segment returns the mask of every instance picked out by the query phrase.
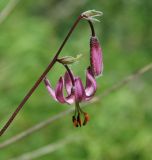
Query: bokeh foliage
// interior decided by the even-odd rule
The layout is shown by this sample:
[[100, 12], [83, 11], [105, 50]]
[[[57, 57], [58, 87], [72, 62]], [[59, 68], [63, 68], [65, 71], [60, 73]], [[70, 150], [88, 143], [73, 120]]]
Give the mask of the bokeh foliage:
[[[128, 75], [137, 69], [151, 62], [152, 58], [151, 53], [151, 36], [152, 32], [151, 21], [151, 15], [150, 17], [152, 2], [149, 0], [145, 1], [141, 0], [116, 0], [112, 1], [106, 0], [76, 0], [78, 1], [68, 0], [57, 1], [53, 0], [40, 0], [36, 1], [30, 0], [21, 0], [11, 14], [0, 26], [0, 126], [1, 128], [29, 89], [42, 72], [54, 55], [76, 17], [82, 12], [89, 9], [94, 9], [102, 11], [104, 15], [101, 19], [101, 23], [95, 23], [96, 31], [102, 45], [104, 56], [104, 72], [103, 76], [97, 79], [98, 85], [98, 90], [96, 96], [99, 96], [102, 92]], [[49, 155], [39, 158], [43, 160], [53, 159], [80, 160], [88, 159], [86, 160], [117, 160], [121, 159], [126, 160], [148, 160], [152, 159], [152, 107], [151, 92], [152, 72], [147, 73], [116, 92], [93, 104], [89, 107], [84, 109], [90, 114], [91, 119], [89, 123], [86, 127], [78, 128], [73, 128], [71, 120], [72, 114], [67, 116], [44, 129], [7, 148], [0, 151], [0, 159], [4, 160], [38, 148], [71, 135], [81, 136], [81, 141], [75, 142]], [[43, 120], [67, 109], [70, 106], [57, 104], [50, 98], [42, 83], [26, 104], [4, 136], [0, 141], [1, 142]], [[84, 70], [87, 66], [89, 62], [89, 43], [90, 31], [87, 22], [81, 22], [63, 50], [62, 55], [70, 55], [83, 54], [83, 57], [79, 63], [72, 66], [74, 73], [84, 78]], [[58, 63], [48, 75], [54, 87], [59, 76], [65, 71]], [[0, 11], [7, 5], [8, 1], [0, 0]]]

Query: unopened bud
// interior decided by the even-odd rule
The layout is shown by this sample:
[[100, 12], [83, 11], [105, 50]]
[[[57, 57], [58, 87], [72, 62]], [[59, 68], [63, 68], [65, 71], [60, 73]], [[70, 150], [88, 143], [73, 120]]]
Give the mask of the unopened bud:
[[103, 63], [102, 50], [99, 42], [97, 38], [98, 37], [91, 37], [90, 42], [90, 60], [92, 71], [94, 76], [100, 76], [98, 75], [102, 74], [103, 70]]

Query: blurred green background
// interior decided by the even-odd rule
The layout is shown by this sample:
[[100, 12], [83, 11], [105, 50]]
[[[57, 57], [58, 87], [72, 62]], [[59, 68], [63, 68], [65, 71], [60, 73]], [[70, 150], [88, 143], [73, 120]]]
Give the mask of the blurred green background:
[[[87, 10], [92, 9], [101, 10], [104, 14], [100, 23], [95, 23], [96, 32], [103, 48], [104, 64], [104, 71], [103, 76], [97, 79], [98, 86], [97, 97], [101, 95], [106, 89], [119, 82], [124, 78], [136, 70], [151, 62], [152, 58], [151, 51], [151, 42], [150, 35], [152, 34], [151, 19], [152, 1], [148, 0], [145, 1], [141, 0], [116, 0], [112, 1], [108, 0], [63, 0], [59, 1], [53, 0], [20, 0], [18, 4], [7, 18], [0, 25], [0, 127], [2, 127], [27, 92], [42, 72], [53, 57], [59, 46], [63, 40], [72, 24], [80, 13]], [[90, 122], [84, 127], [78, 128], [74, 128], [71, 121], [72, 114], [68, 115], [61, 119], [51, 124], [47, 127], [4, 149], [0, 150], [0, 160], [6, 160], [34, 150], [57, 141], [71, 136], [76, 137], [80, 137], [81, 140], [74, 141], [69, 144], [52, 153], [35, 159], [40, 160], [56, 160], [60, 159], [73, 160], [146, 160], [152, 159], [152, 100], [151, 96], [152, 86], [152, 72], [150, 71], [115, 92], [95, 103], [87, 104], [88, 106], [84, 110], [88, 112], [91, 118]], [[68, 109], [69, 105], [62, 105], [52, 100], [49, 96], [43, 84], [42, 83], [26, 104], [5, 134], [0, 140], [2, 142], [14, 135], [21, 132], [35, 124]], [[73, 72], [77, 75], [81, 76], [84, 81], [85, 79], [84, 69], [88, 66], [89, 60], [89, 46], [90, 30], [86, 21], [82, 21], [78, 26], [66, 45], [61, 55], [74, 55], [82, 53], [83, 57], [79, 63], [72, 65]], [[65, 69], [60, 64], [56, 64], [48, 76], [54, 87], [60, 75], [64, 73]], [[10, 0], [0, 0], [0, 12], [4, 9]]]

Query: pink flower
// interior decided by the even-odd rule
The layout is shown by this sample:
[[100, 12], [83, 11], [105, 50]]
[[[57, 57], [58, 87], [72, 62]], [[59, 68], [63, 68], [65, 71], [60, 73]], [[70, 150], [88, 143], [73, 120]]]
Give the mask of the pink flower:
[[[60, 77], [56, 86], [55, 91], [52, 87], [48, 79], [46, 78], [44, 79], [45, 85], [49, 93], [53, 98], [55, 100], [61, 103], [64, 103], [71, 104], [75, 103], [76, 109], [75, 115], [73, 117], [73, 119], [72, 119], [75, 126], [81, 126], [82, 122], [81, 123], [80, 113], [83, 113], [84, 117], [84, 120], [83, 125], [85, 125], [89, 119], [89, 117], [87, 113], [83, 112], [79, 105], [79, 103], [83, 101], [87, 101], [91, 99], [94, 95], [96, 91], [97, 87], [96, 85], [96, 81], [94, 77], [90, 67], [89, 67], [86, 72], [86, 83], [85, 87], [84, 87], [80, 78], [81, 77], [75, 77], [72, 73], [71, 71], [65, 73], [64, 77]], [[64, 88], [66, 89], [67, 95], [68, 96], [64, 96]], [[77, 113], [77, 117], [76, 119], [76, 115]]]
[[90, 58], [91, 68], [94, 76], [98, 76], [98, 75], [102, 74], [103, 70], [103, 63], [102, 54], [102, 50], [101, 48], [98, 40], [97, 37], [93, 36], [95, 37], [92, 36], [90, 40]]
[[[84, 87], [80, 78], [81, 77], [75, 77], [72, 75], [74, 79], [74, 86], [73, 86], [71, 78], [68, 72], [65, 73], [64, 77], [60, 77], [56, 86], [56, 89], [54, 90], [51, 85], [48, 79], [46, 78], [44, 79], [45, 85], [49, 93], [53, 98], [55, 100], [61, 103], [74, 104], [72, 103], [78, 102], [87, 101], [91, 99], [95, 93], [96, 91], [96, 81], [93, 76], [91, 72], [90, 66], [87, 70], [86, 75], [86, 84], [84, 89]], [[67, 96], [64, 96], [63, 91], [64, 93], [64, 87], [65, 87], [67, 94]]]

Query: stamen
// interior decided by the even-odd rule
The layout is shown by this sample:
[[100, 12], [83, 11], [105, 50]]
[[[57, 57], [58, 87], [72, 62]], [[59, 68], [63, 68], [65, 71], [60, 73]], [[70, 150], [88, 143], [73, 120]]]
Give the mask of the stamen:
[[87, 114], [89, 113], [84, 112], [84, 120], [83, 125], [87, 125], [86, 124], [90, 119], [89, 115]]
[[78, 123], [75, 117], [76, 116], [72, 116], [72, 120], [75, 127], [78, 127]]
[[75, 104], [75, 114], [74, 118], [75, 118], [77, 113], [78, 113], [76, 121], [77, 121], [77, 126], [78, 124], [81, 128], [82, 124], [81, 115], [82, 113], [84, 117], [83, 125], [86, 125], [88, 122], [90, 118], [88, 114], [89, 113], [84, 112], [80, 107], [79, 103], [77, 101]]
[[78, 123], [81, 128], [82, 123], [80, 115], [80, 113], [78, 113], [77, 120]]

